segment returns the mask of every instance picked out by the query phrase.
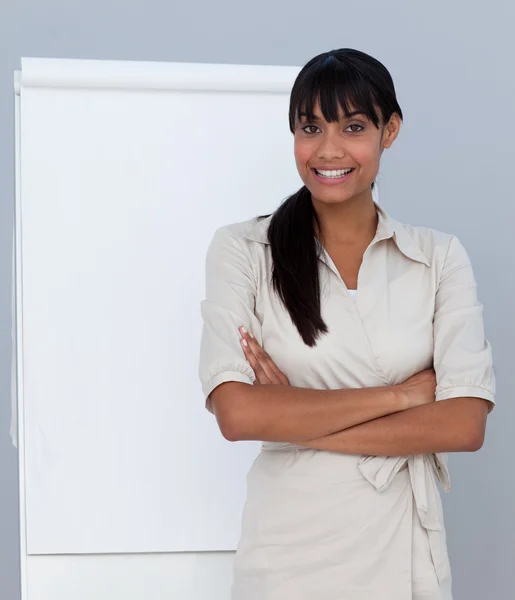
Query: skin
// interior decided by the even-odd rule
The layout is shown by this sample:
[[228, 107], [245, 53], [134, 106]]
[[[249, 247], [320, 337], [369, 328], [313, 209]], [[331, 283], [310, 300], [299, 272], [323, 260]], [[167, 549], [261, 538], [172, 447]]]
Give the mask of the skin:
[[[471, 452], [479, 450], [483, 446], [489, 404], [486, 400], [479, 398], [460, 397], [438, 402], [433, 402], [365, 422], [332, 434], [310, 440], [300, 440], [293, 443], [309, 448], [348, 454], [386, 456], [399, 456], [441, 452]], [[240, 327], [241, 345], [246, 358], [256, 374], [256, 384], [290, 385], [287, 378], [260, 345], [251, 333]], [[410, 403], [410, 394], [417, 394], [417, 387], [431, 385], [434, 390], [434, 370], [428, 369], [416, 375], [397, 387], [407, 396], [406, 403]]]
[[[294, 134], [294, 153], [297, 169], [304, 184], [311, 193], [313, 205], [322, 224], [322, 234], [326, 243], [331, 245], [341, 243], [362, 245], [373, 240], [377, 226], [377, 215], [373, 202], [371, 186], [379, 170], [381, 156], [384, 150], [391, 147], [400, 132], [401, 119], [395, 112], [386, 124], [381, 121], [378, 129], [365, 115], [360, 114], [347, 118], [340, 109], [340, 122], [330, 123], [323, 118], [318, 102], [313, 111], [320, 120], [308, 121], [305, 116], [296, 122]], [[321, 165], [356, 169], [347, 180], [339, 185], [327, 185], [317, 181], [312, 169]]]
[[[326, 122], [317, 102], [314, 112], [318, 119], [309, 122], [305, 116], [296, 122], [294, 134], [294, 152], [297, 169], [304, 184], [311, 192], [313, 204], [321, 223], [321, 230], [316, 232], [332, 257], [341, 257], [341, 276], [354, 287], [364, 251], [375, 236], [377, 225], [377, 215], [373, 200], [371, 186], [377, 175], [383, 151], [391, 147], [399, 134], [401, 118], [395, 112], [386, 123], [381, 120], [378, 128], [362, 114], [347, 117], [341, 110], [339, 122], [332, 123]], [[419, 406], [369, 421], [330, 435], [297, 443], [310, 448], [354, 454], [389, 455], [397, 456], [433, 452], [476, 451], [483, 445], [490, 404], [485, 399], [461, 397]], [[246, 358], [256, 374], [256, 384], [290, 385], [288, 380], [250, 333], [240, 329], [242, 348]], [[312, 170], [316, 166], [330, 166], [336, 168], [355, 168], [350, 177], [339, 185], [326, 185], [317, 180]], [[409, 396], [424, 379], [436, 377], [433, 371], [418, 374], [419, 380], [410, 379], [402, 389]]]

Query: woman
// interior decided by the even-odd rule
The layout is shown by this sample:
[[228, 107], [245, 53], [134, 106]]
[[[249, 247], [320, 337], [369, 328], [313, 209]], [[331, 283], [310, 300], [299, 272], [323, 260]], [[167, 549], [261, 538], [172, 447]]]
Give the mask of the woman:
[[200, 304], [204, 321], [199, 370], [208, 409], [215, 414], [223, 435], [230, 440], [261, 440], [264, 444], [249, 473], [241, 537], [234, 564], [232, 600], [451, 600], [451, 575], [440, 496], [435, 481], [450, 489], [445, 453], [479, 450], [483, 443], [487, 415], [494, 406], [495, 385], [490, 344], [483, 335], [482, 306], [477, 300], [475, 279], [467, 252], [455, 236], [427, 228], [405, 225], [391, 218], [374, 200], [373, 191], [382, 153], [397, 139], [402, 119], [391, 76], [381, 63], [358, 50], [339, 49], [314, 57], [300, 72], [292, 89], [289, 116], [297, 168], [304, 185], [271, 215], [218, 228], [207, 252], [206, 299]]

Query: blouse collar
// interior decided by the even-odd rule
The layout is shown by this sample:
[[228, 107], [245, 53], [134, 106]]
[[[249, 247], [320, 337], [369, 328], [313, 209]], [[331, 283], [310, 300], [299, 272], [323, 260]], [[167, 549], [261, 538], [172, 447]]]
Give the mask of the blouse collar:
[[[424, 264], [429, 267], [431, 266], [431, 261], [411, 235], [406, 226], [400, 222], [390, 217], [386, 211], [374, 201], [377, 210], [378, 218], [378, 223], [375, 237], [372, 242], [373, 243], [392, 238], [399, 250], [406, 256], [411, 259]], [[243, 236], [248, 239], [257, 242], [266, 244], [270, 244], [267, 234], [269, 225], [274, 213], [265, 218], [252, 224], [248, 229], [243, 232]]]

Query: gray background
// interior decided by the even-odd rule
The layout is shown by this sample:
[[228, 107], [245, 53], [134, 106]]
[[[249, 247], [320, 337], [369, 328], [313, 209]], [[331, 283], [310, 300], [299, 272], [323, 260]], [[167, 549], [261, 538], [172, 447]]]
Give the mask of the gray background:
[[[418, 225], [427, 225], [458, 235], [472, 257], [483, 305], [487, 335], [493, 346], [498, 385], [498, 406], [490, 417], [485, 445], [479, 453], [452, 455], [453, 492], [443, 497], [453, 569], [455, 600], [509, 600], [515, 595], [515, 490], [511, 443], [515, 410], [511, 395], [515, 383], [509, 343], [515, 339], [514, 297], [515, 287], [512, 222], [515, 214], [511, 181], [513, 162], [515, 76], [513, 72], [515, 4], [510, 0], [481, 3], [468, 0], [422, 2], [403, 0], [363, 0], [359, 2], [266, 0], [256, 3], [236, 1], [179, 3], [160, 0], [0, 0], [0, 559], [0, 597], [4, 600], [19, 599], [19, 556], [17, 454], [9, 439], [11, 335], [11, 256], [14, 184], [12, 75], [22, 56], [293, 65], [302, 65], [314, 55], [336, 47], [354, 47], [375, 56], [385, 64], [393, 76], [406, 121], [399, 139], [384, 157], [379, 178], [381, 201], [393, 217]], [[252, 121], [247, 132], [252, 138]]]

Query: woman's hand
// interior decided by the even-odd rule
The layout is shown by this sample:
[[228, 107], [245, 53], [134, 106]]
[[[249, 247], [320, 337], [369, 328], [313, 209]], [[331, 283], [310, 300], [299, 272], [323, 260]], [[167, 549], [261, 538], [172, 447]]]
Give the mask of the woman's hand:
[[255, 385], [263, 384], [290, 385], [288, 379], [279, 369], [268, 354], [263, 349], [251, 333], [247, 332], [243, 326], [238, 329], [242, 337], [240, 341], [246, 358], [253, 370], [256, 376]]
[[398, 387], [405, 399], [407, 409], [416, 407], [435, 402], [436, 384], [436, 375], [434, 369], [430, 368], [422, 371], [409, 378], [404, 382], [398, 385]]
[[[243, 351], [247, 360], [254, 371], [256, 378], [254, 385], [265, 384], [290, 385], [287, 377], [281, 371], [260, 345], [251, 333], [242, 326], [239, 329]], [[407, 409], [435, 402], [436, 382], [436, 375], [434, 369], [430, 368], [416, 374], [397, 386], [404, 397]]]

